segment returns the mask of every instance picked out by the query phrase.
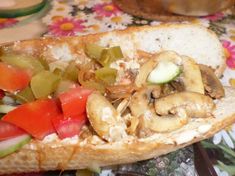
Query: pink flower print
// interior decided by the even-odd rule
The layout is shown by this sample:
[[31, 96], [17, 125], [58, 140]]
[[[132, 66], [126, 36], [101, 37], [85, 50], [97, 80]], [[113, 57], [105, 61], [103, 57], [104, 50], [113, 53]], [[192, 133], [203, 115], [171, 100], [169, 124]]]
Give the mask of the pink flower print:
[[0, 29], [8, 27], [15, 25], [15, 24], [19, 21], [13, 18], [0, 18]]
[[235, 69], [235, 45], [233, 45], [230, 41], [224, 40], [223, 39], [222, 44], [225, 50], [226, 60], [227, 66], [230, 68]]
[[109, 17], [113, 15], [117, 15], [120, 10], [112, 3], [101, 3], [103, 4], [98, 4], [93, 7], [93, 10], [98, 16]]
[[49, 32], [51, 34], [55, 36], [72, 36], [76, 35], [77, 32], [83, 32], [85, 28], [85, 27], [82, 23], [85, 21], [81, 20], [71, 19], [65, 18], [61, 18], [63, 19], [56, 20], [55, 22], [48, 26]]
[[216, 21], [222, 19], [224, 16], [225, 15], [221, 12], [217, 12], [219, 13], [215, 13], [215, 14], [203, 17], [201, 18], [207, 19], [211, 21]]

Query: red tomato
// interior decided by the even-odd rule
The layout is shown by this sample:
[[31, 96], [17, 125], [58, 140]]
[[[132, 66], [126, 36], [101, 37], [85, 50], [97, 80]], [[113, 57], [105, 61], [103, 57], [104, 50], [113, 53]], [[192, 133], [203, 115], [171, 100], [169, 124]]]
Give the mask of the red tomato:
[[5, 122], [1, 120], [0, 121], [0, 141], [3, 140], [10, 139], [8, 138], [16, 137], [20, 135], [27, 134], [25, 131], [14, 125], [7, 122]]
[[1, 89], [12, 92], [23, 89], [24, 88], [29, 84], [30, 80], [30, 76], [26, 70], [24, 70], [17, 68], [11, 66], [4, 63], [0, 62], [0, 89]]
[[53, 132], [54, 132], [54, 128], [51, 122], [51, 118], [57, 116], [61, 113], [55, 101], [50, 99], [47, 99], [43, 100], [39, 100], [25, 104], [24, 104], [20, 106], [14, 110], [3, 116], [2, 120], [13, 124], [21, 128], [26, 131], [34, 137], [38, 139], [42, 139], [47, 135]]
[[0, 89], [0, 101], [5, 95], [4, 91]]
[[73, 137], [74, 135], [78, 135], [82, 127], [85, 123], [87, 119], [85, 114], [81, 114], [83, 115], [78, 115], [66, 118], [62, 115], [60, 115], [56, 117], [52, 118], [52, 122], [60, 139], [63, 139], [67, 137]]
[[80, 87], [75, 88], [71, 89], [67, 92], [63, 93], [59, 95], [59, 99], [60, 99], [63, 112], [65, 116], [72, 116], [81, 114], [85, 113], [86, 109], [86, 102], [88, 97], [92, 92], [92, 90]]

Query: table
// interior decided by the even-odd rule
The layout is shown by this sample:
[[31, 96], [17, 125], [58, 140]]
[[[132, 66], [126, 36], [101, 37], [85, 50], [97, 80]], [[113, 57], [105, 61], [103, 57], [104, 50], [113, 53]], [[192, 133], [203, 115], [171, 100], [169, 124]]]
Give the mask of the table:
[[[25, 17], [10, 19], [0, 19], [0, 42], [7, 42], [16, 40], [34, 38], [42, 36], [52, 36], [56, 37], [61, 36], [69, 36], [82, 35], [106, 31], [110, 31], [116, 29], [123, 29], [130, 26], [153, 25], [158, 25], [162, 22], [151, 20], [147, 20], [132, 16], [123, 12], [110, 1], [112, 0], [50, 0], [41, 12]], [[189, 176], [196, 175], [193, 158], [194, 158], [192, 147], [188, 147], [164, 156], [141, 162], [130, 165], [116, 166], [113, 170], [120, 173], [126, 171], [139, 173], [141, 175], [145, 174], [150, 175], [181, 175]], [[234, 9], [230, 9], [210, 16], [202, 17], [189, 21], [185, 21], [184, 23], [200, 24], [214, 31], [220, 39], [223, 45], [227, 59], [226, 61], [227, 65], [223, 78], [221, 79], [224, 85], [229, 85], [235, 87], [235, 16]], [[233, 125], [219, 132], [212, 138], [201, 143], [203, 145], [211, 159], [217, 174], [222, 176], [235, 175], [235, 123]], [[102, 174], [106, 176], [110, 169], [104, 169]], [[46, 175], [57, 175], [56, 171], [43, 174]], [[72, 171], [70, 172], [65, 172], [65, 175], [73, 175], [76, 173]]]

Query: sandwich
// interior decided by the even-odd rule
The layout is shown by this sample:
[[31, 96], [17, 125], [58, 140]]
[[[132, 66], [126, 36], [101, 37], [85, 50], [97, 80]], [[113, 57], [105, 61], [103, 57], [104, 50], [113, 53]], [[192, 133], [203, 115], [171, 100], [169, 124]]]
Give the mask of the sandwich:
[[1, 46], [0, 67], [0, 88], [2, 96], [0, 108], [2, 115], [0, 122], [0, 174], [46, 171], [51, 170], [70, 170], [97, 167], [135, 162], [166, 154], [212, 136], [235, 121], [235, 88], [222, 86], [219, 79], [225, 70], [225, 56], [223, 48], [216, 35], [211, 31], [201, 26], [185, 24], [164, 24], [155, 27], [149, 26], [128, 28], [124, 30], [75, 37], [45, 38], [8, 43]]

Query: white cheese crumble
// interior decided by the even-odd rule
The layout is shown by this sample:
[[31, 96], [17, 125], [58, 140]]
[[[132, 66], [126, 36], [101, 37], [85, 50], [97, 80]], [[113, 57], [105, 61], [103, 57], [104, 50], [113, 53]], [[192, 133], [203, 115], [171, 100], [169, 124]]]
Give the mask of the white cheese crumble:
[[144, 114], [144, 117], [149, 120], [151, 119], [153, 115], [151, 111], [147, 110]]
[[114, 116], [113, 115], [112, 111], [110, 107], [104, 107], [102, 110], [102, 114], [101, 119], [102, 121], [107, 122], [111, 119], [109, 118]]
[[41, 141], [44, 143], [49, 143], [55, 141], [59, 139], [56, 133], [52, 133], [52, 134], [45, 136], [43, 140]]
[[127, 70], [131, 70], [133, 72], [137, 72], [140, 67], [140, 64], [134, 60], [131, 60], [127, 62], [123, 60], [118, 60], [110, 64], [110, 68], [116, 69], [118, 71], [117, 73], [116, 82], [126, 81], [124, 81], [126, 76], [126, 72]]
[[188, 130], [190, 131], [186, 131], [182, 133], [176, 137], [176, 142], [177, 144], [181, 144], [186, 143], [192, 140], [200, 134], [196, 131], [194, 130]]
[[52, 134], [45, 136], [43, 140], [42, 139], [42, 143], [48, 143], [60, 141], [62, 144], [74, 144], [78, 143], [79, 139], [78, 135], [76, 135], [72, 137], [64, 138], [63, 140], [59, 139], [58, 135], [56, 133], [52, 133]]
[[116, 61], [111, 63], [110, 66], [112, 68], [118, 70], [124, 69], [125, 70], [131, 69], [132, 70], [138, 69], [140, 68], [140, 64], [134, 60], [131, 60], [127, 62], [123, 60], [118, 60]]
[[103, 144], [105, 142], [101, 139], [100, 138], [100, 137], [96, 135], [93, 135], [91, 139], [91, 144], [95, 145], [99, 144]]
[[79, 139], [78, 135], [75, 135], [75, 136], [63, 139], [61, 142], [65, 144], [77, 144], [79, 140]]
[[72, 55], [70, 50], [67, 44], [62, 44], [64, 45], [56, 46], [52, 47], [51, 49], [51, 53], [53, 57], [57, 60], [69, 61], [72, 60]]
[[118, 125], [116, 126], [114, 126], [110, 128], [109, 133], [110, 138], [109, 141], [120, 141], [122, 139], [127, 137], [127, 134], [125, 130], [124, 126]]
[[198, 127], [199, 134], [200, 133], [202, 134], [205, 133], [210, 130], [210, 128], [213, 126], [209, 124], [204, 124], [206, 125], [202, 125]]

